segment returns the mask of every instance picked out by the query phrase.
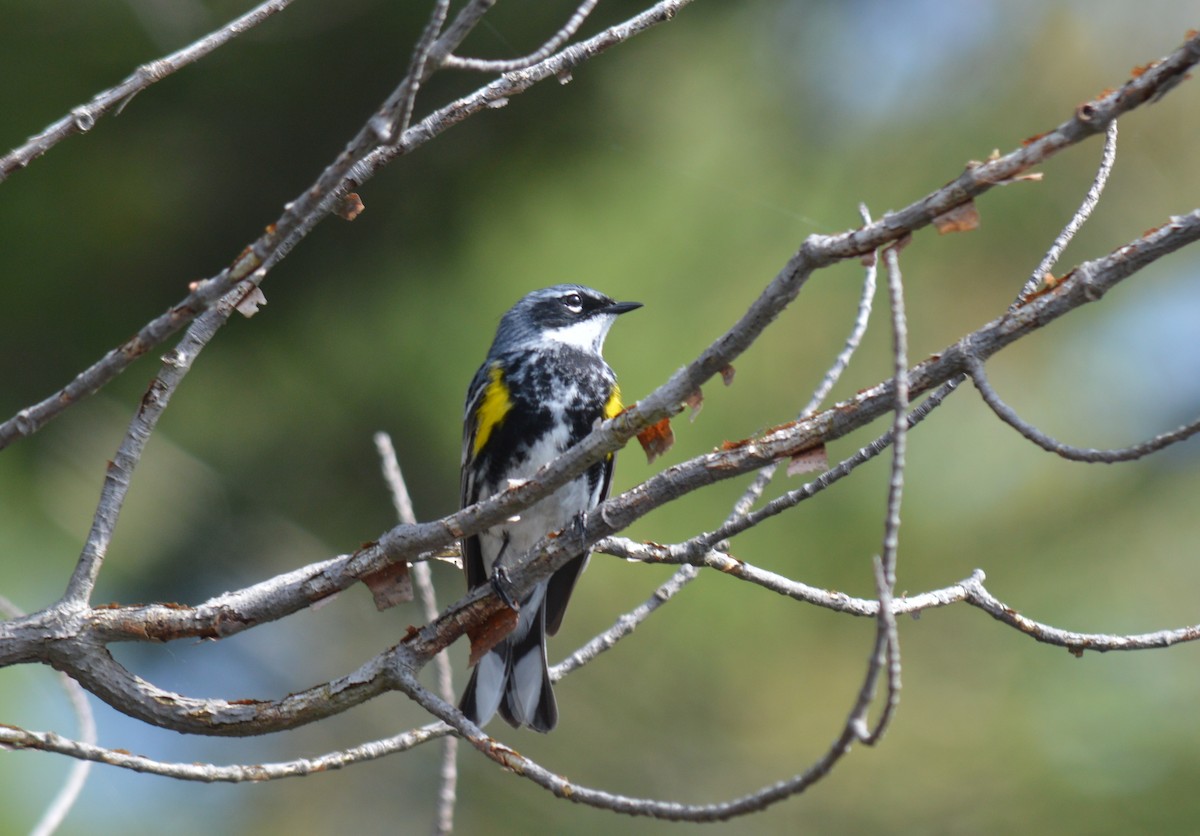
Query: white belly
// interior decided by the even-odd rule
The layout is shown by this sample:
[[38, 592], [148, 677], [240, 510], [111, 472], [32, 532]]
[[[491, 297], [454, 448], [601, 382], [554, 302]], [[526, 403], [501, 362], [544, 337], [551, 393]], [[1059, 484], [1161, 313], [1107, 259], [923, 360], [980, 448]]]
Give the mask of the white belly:
[[[510, 566], [550, 532], [560, 531], [569, 525], [577, 515], [594, 507], [598, 498], [589, 488], [586, 475], [581, 475], [520, 514], [518, 519], [508, 521], [481, 532], [479, 536], [485, 570], [491, 574], [496, 554], [500, 553], [506, 534], [509, 541], [502, 558], [503, 565]], [[527, 461], [513, 473], [512, 479], [522, 481], [532, 478], [537, 469], [560, 455], [568, 442], [566, 427], [549, 433], [534, 446]]]

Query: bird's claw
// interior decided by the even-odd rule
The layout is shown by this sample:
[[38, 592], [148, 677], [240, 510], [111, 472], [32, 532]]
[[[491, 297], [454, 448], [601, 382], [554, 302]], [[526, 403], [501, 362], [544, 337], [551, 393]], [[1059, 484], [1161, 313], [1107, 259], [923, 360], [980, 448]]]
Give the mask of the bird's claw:
[[583, 511], [572, 518], [570, 526], [570, 534], [578, 540], [581, 545], [586, 542], [588, 511]]
[[508, 576], [507, 570], [502, 566], [496, 565], [490, 577], [490, 583], [497, 596], [506, 606], [515, 611], [520, 608], [513, 595], [513, 585]]

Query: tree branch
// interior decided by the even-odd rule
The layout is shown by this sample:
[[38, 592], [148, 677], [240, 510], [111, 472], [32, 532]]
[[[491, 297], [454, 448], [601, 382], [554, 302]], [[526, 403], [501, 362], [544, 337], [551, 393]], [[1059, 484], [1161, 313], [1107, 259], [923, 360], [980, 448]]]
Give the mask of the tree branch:
[[442, 63], [447, 68], [484, 72], [493, 72], [502, 73], [523, 70], [548, 57], [563, 46], [572, 37], [594, 9], [599, 0], [584, 0], [563, 27], [534, 52], [520, 58], [509, 60], [495, 60], [467, 58], [447, 54]]
[[1020, 418], [1018, 414], [1000, 398], [988, 380], [983, 362], [979, 359], [968, 355], [966, 359], [967, 370], [982, 398], [998, 417], [1042, 449], [1054, 453], [1067, 460], [1092, 463], [1115, 463], [1135, 460], [1184, 440], [1200, 432], [1200, 419], [1126, 448], [1104, 450], [1072, 446], [1056, 440]]
[[15, 171], [26, 167], [34, 160], [68, 137], [90, 131], [98, 120], [110, 112], [118, 114], [138, 93], [186, 66], [196, 61], [290, 5], [293, 0], [267, 0], [248, 12], [186, 47], [157, 60], [141, 65], [121, 83], [98, 94], [87, 104], [75, 107], [66, 115], [0, 158], [0, 184]]
[[[149, 629], [160, 636], [229, 635], [260, 619], [276, 619], [350, 584], [393, 559], [415, 559], [425, 551], [515, 514], [557, 486], [552, 477], [564, 479], [587, 466], [589, 451], [622, 426], [623, 414], [594, 432], [577, 448], [571, 449], [528, 482], [438, 521], [395, 528], [377, 543], [353, 555], [289, 573], [285, 590], [273, 590], [269, 580], [240, 598], [253, 605], [245, 620], [210, 601], [201, 621], [194, 610], [159, 607]], [[868, 423], [893, 407], [892, 381], [885, 381], [803, 422], [784, 425], [761, 436], [668, 468], [635, 488], [608, 500], [589, 518], [582, 538], [589, 545], [622, 529], [664, 502], [709, 484], [758, 469], [771, 462], [840, 437]], [[1079, 306], [1100, 298], [1107, 290], [1142, 267], [1200, 237], [1200, 210], [1178, 218], [1107, 256], [1081, 265], [1058, 287], [979, 329], [909, 370], [910, 390], [916, 396], [965, 372], [970, 357], [984, 358]], [[114, 688], [87, 672], [95, 661], [77, 671], [64, 656], [60, 642], [51, 664], [88, 678], [88, 688], [102, 698], [140, 701], [137, 716], [181, 730], [212, 734], [254, 734], [300, 724], [334, 713], [338, 708], [291, 698], [284, 707], [264, 702], [261, 712], [206, 703], [192, 704], [169, 692], [140, 694], [136, 688]], [[460, 636], [468, 624], [480, 624], [504, 605], [485, 587], [455, 602], [439, 619], [406, 640], [418, 657], [426, 660]], [[47, 636], [63, 636], [62, 613], [51, 611], [0, 624], [0, 664], [44, 659]], [[92, 629], [109, 640], [146, 639], [149, 632], [123, 608], [80, 612], [70, 624], [82, 645], [95, 640]], [[537, 557], [516, 562], [509, 573], [516, 590], [528, 588], [569, 560], [578, 544], [544, 541], [531, 552]], [[336, 689], [341, 705], [357, 704], [389, 687], [384, 680], [373, 682], [369, 689], [338, 680]], [[113, 682], [129, 682], [125, 677], [113, 672]], [[719, 529], [721, 539], [734, 532]], [[130, 630], [117, 636], [113, 628]], [[163, 706], [187, 706], [166, 711]]]
[[[0, 425], [0, 447], [41, 426], [188, 322], [192, 324], [151, 385], [111, 466], [93, 525], [63, 600], [46, 610], [0, 623], [0, 664], [40, 661], [66, 672], [112, 706], [155, 725], [203, 735], [250, 735], [292, 728], [341, 712], [388, 690], [400, 690], [444, 722], [320, 758], [265, 766], [222, 767], [160, 763], [48, 734], [0, 726], [0, 742], [192, 780], [249, 780], [307, 774], [404, 750], [453, 729], [488, 757], [560, 796], [618, 812], [677, 820], [714, 821], [754, 812], [803, 791], [830, 771], [858, 739], [872, 744], [882, 736], [896, 708], [901, 674], [896, 614], [964, 601], [1035, 639], [1074, 651], [1157, 648], [1200, 638], [1200, 626], [1129, 637], [1069, 632], [1026, 619], [986, 591], [982, 570], [953, 586], [912, 596], [894, 597], [906, 435], [970, 374], [988, 405], [1032, 440], [1061, 455], [1079, 453], [1029, 427], [998, 398], [985, 378], [985, 359], [1090, 301], [1159, 258], [1200, 238], [1200, 210], [1179, 217], [1034, 293], [1023, 291], [1016, 307], [910, 369], [902, 284], [896, 247], [915, 231], [1094, 133], [1107, 131], [1105, 155], [1089, 196], [1043, 262], [1050, 265], [1098, 200], [1115, 152], [1115, 118], [1171, 89], [1200, 58], [1200, 35], [1117, 91], [1081, 106], [1065, 124], [988, 163], [970, 166], [957, 180], [881, 220], [838, 235], [811, 235], [734, 325], [667, 382], [520, 485], [434, 522], [416, 523], [390, 442], [378, 441], [402, 523], [356, 553], [323, 561], [192, 607], [161, 605], [94, 609], [88, 603], [133, 471], [161, 412], [197, 355], [234, 308], [350, 188], [460, 120], [575, 66], [672, 15], [687, 1], [666, 2], [552, 56], [592, 8], [586, 0], [563, 29], [527, 60], [532, 61], [407, 128], [420, 83], [440, 66], [455, 65], [452, 53], [494, 0], [469, 1], [443, 33], [449, 3], [438, 0], [402, 83], [321, 176], [229, 269], [196, 286], [188, 297], [53, 397]], [[447, 667], [435, 695], [416, 681], [421, 668], [470, 627], [481, 624], [504, 606], [485, 585], [438, 613], [425, 566], [415, 566], [429, 623], [343, 677], [273, 701], [197, 699], [160, 689], [117, 664], [106, 646], [115, 641], [227, 636], [307, 607], [395, 560], [418, 561], [449, 543], [520, 513], [659, 420], [679, 413], [689, 397], [749, 348], [797, 295], [813, 272], [848, 258], [869, 257], [885, 249], [893, 330], [892, 377], [819, 414], [817, 395], [798, 420], [675, 465], [597, 507], [577, 538], [552, 533], [510, 566], [509, 581], [517, 596], [593, 545], [636, 560], [685, 564], [654, 595], [553, 669], [558, 680], [628, 635], [698, 575], [701, 565], [829, 609], [877, 619], [876, 637], [865, 675], [839, 734], [812, 766], [790, 778], [723, 803], [692, 805], [617, 795], [572, 783], [483, 733], [455, 709]], [[890, 446], [893, 452], [881, 554], [875, 565], [876, 599], [855, 599], [763, 571], [726, 554], [725, 541], [828, 487]], [[843, 436], [890, 412], [892, 429], [820, 477], [752, 512], [758, 493], [738, 505], [723, 526], [674, 546], [634, 543], [614, 535], [649, 512], [706, 485], [754, 472]], [[839, 374], [866, 326], [875, 277], [871, 262], [855, 328], [829, 375]], [[453, 749], [448, 745], [438, 826], [448, 830], [454, 795]], [[1199, 422], [1128, 450], [1157, 449], [1200, 430]], [[889, 693], [875, 731], [866, 720], [883, 674]], [[1089, 460], [1118, 461], [1129, 450]], [[910, 410], [910, 399], [927, 393], [925, 401]]]
[[[646, 11], [566, 49], [521, 72], [509, 74], [463, 98], [438, 109], [404, 132], [395, 143], [380, 147], [378, 115], [372, 117], [314, 183], [286, 206], [284, 214], [250, 245], [228, 267], [211, 278], [196, 282], [183, 300], [143, 327], [134, 337], [115, 348], [52, 396], [21, 410], [0, 425], [0, 449], [25, 436], [31, 435], [66, 409], [98, 391], [149, 350], [154, 348], [240, 284], [259, 285], [273, 266], [334, 209], [345, 194], [369, 180], [379, 169], [400, 155], [407, 154], [467, 118], [516, 96], [542, 81], [559, 76], [620, 43], [670, 19], [693, 0], [663, 0]], [[453, 48], [454, 38], [464, 26], [450, 28], [433, 47], [435, 57], [444, 42]], [[381, 110], [385, 115], [404, 96], [405, 85], [403, 81]], [[469, 9], [492, 5], [475, 3]]]
[[[457, 752], [457, 738], [448, 735], [444, 739], [437, 808], [435, 820], [435, 833], [450, 834], [453, 830], [453, 821], [456, 798], [457, 774], [456, 762]], [[406, 524], [416, 524], [416, 519], [411, 500], [390, 435], [383, 431], [375, 434], [375, 442], [382, 462], [385, 479], [389, 487], [399, 520]], [[420, 597], [424, 618], [433, 622], [439, 614], [431, 571], [426, 561], [412, 564], [411, 571], [413, 583]], [[442, 650], [433, 658], [439, 694], [444, 701], [453, 702], [455, 698], [452, 668], [447, 650]]]
[[1014, 310], [1030, 297], [1044, 281], [1066, 247], [1085, 223], [1098, 203], [1115, 162], [1117, 145], [1117, 120], [1112, 120], [1107, 129], [1101, 162], [1092, 184], [1079, 208], [1064, 228], [1026, 282], [1012, 306]]

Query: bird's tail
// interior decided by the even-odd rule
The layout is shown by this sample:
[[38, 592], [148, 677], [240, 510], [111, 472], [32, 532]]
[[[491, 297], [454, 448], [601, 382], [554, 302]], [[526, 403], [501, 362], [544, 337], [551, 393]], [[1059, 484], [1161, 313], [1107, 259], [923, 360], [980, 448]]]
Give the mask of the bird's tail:
[[525, 726], [542, 733], [550, 732], [557, 724], [558, 710], [549, 675], [545, 644], [545, 610], [542, 602], [524, 631], [520, 622], [514, 632], [485, 654], [476, 666], [460, 702], [460, 710], [477, 725], [484, 726], [498, 710], [503, 718], [515, 728]]

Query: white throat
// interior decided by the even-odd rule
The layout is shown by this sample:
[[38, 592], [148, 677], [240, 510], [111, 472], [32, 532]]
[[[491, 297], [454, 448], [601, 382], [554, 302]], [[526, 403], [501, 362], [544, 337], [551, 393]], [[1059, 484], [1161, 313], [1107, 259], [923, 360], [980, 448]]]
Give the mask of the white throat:
[[545, 334], [549, 339], [590, 352], [599, 353], [607, 333], [615, 320], [615, 314], [602, 314], [556, 329], [550, 330]]

